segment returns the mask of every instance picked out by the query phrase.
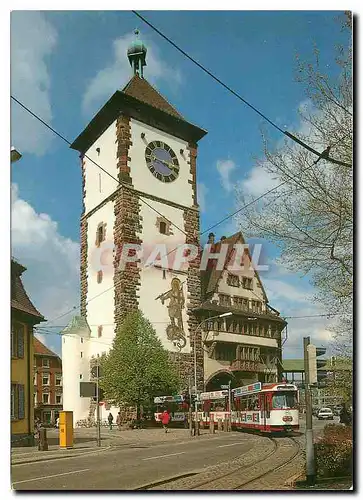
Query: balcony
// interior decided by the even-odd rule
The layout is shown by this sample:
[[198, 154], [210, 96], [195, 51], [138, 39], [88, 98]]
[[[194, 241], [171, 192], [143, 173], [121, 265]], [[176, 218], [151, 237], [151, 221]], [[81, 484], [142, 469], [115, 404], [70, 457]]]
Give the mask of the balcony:
[[235, 360], [231, 362], [231, 369], [232, 371], [236, 371], [255, 372], [262, 371], [264, 370], [260, 370], [260, 364], [258, 361], [242, 360]]

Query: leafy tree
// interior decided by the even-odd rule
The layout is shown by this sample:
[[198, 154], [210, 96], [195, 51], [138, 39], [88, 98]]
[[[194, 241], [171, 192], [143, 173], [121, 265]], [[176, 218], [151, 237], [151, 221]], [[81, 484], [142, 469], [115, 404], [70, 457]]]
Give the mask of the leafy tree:
[[156, 395], [163, 395], [172, 394], [178, 391], [180, 384], [176, 371], [150, 322], [138, 311], [128, 314], [116, 335], [111, 349], [108, 354], [101, 359], [102, 375], [100, 386], [105, 392], [107, 399], [114, 400], [116, 404], [133, 406], [137, 408], [137, 418], [140, 418], [140, 406], [149, 406]]
[[[329, 313], [344, 313], [336, 326], [336, 332], [339, 337], [343, 328], [348, 334], [344, 344], [352, 340], [351, 319], [352, 315], [353, 273], [353, 192], [352, 141], [353, 137], [351, 46], [338, 46], [335, 64], [331, 62], [329, 75], [325, 73], [327, 63], [321, 64], [318, 47], [314, 49], [315, 62], [310, 64], [298, 61], [297, 80], [306, 88], [307, 100], [300, 110], [301, 124], [299, 130], [292, 132], [304, 143], [321, 152], [326, 151], [329, 157], [344, 162], [347, 166], [335, 164], [322, 157], [317, 161], [316, 155], [288, 140], [274, 150], [264, 134], [265, 157], [259, 164], [259, 168], [270, 175], [271, 181], [277, 185], [284, 182], [280, 187], [243, 211], [238, 221], [243, 231], [251, 236], [263, 237], [275, 243], [281, 250], [281, 262], [291, 270], [309, 275], [318, 292], [317, 299], [323, 303]], [[351, 37], [351, 13], [345, 13], [341, 22], [342, 29]], [[246, 196], [241, 188], [237, 192], [238, 205], [244, 205], [251, 201], [251, 197]]]

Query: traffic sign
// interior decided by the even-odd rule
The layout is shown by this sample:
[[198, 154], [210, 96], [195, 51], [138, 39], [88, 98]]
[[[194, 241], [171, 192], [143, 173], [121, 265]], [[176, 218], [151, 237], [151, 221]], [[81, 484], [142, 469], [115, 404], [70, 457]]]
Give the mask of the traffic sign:
[[229, 385], [221, 385], [221, 389], [224, 390], [225, 390], [229, 389]]

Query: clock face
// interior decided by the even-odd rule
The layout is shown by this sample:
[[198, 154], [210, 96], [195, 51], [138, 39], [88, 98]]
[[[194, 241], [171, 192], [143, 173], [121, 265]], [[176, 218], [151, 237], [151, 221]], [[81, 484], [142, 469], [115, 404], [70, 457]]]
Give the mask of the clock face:
[[149, 143], [145, 151], [145, 157], [147, 165], [151, 173], [159, 180], [165, 182], [172, 182], [179, 176], [179, 162], [173, 150], [166, 144], [161, 141], [154, 141]]

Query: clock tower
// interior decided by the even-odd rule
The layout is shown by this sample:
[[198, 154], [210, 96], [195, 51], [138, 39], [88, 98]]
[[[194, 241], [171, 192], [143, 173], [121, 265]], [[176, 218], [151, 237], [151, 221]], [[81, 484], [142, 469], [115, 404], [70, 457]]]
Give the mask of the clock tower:
[[[80, 350], [67, 350], [64, 339], [63, 363], [67, 366], [67, 361], [76, 353], [81, 357], [78, 370], [76, 360], [71, 361], [75, 376], [85, 381], [89, 380], [89, 367], [93, 359], [110, 349], [116, 332], [127, 313], [139, 309], [152, 324], [165, 349], [169, 351], [187, 388], [189, 378], [194, 381], [194, 354], [196, 354], [198, 389], [203, 389], [203, 349], [198, 320], [193, 311], [200, 305], [201, 295], [199, 256], [179, 270], [174, 264], [174, 259], [181, 245], [188, 244], [199, 246], [199, 209], [197, 201], [196, 176], [197, 143], [207, 132], [188, 122], [144, 77], [147, 49], [138, 37], [128, 49], [127, 55], [134, 75], [124, 88], [116, 91], [70, 146], [80, 152], [83, 184], [83, 210], [81, 218], [81, 315], [85, 317], [91, 329], [89, 339], [80, 338]], [[121, 267], [122, 251], [128, 244], [142, 247], [142, 257]], [[71, 396], [64, 395], [65, 409], [71, 410]], [[74, 415], [75, 419], [87, 416]]]

